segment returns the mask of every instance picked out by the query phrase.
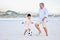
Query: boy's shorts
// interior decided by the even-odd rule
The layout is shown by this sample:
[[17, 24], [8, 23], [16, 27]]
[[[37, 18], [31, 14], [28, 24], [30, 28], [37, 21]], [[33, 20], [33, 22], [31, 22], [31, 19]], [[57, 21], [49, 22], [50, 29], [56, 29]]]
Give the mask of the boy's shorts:
[[25, 29], [31, 29], [31, 26], [29, 25], [24, 25], [25, 27]]

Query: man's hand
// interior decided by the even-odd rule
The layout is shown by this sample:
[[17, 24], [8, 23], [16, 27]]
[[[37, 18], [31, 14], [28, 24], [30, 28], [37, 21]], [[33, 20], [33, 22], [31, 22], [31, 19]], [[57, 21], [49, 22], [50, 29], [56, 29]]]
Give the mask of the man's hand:
[[44, 17], [42, 20], [44, 23], [45, 18], [46, 18], [48, 17]]

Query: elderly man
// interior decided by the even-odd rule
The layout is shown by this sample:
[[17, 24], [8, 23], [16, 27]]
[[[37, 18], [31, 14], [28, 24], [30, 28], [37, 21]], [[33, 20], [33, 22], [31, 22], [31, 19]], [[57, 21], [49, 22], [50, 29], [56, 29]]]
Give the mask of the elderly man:
[[48, 32], [46, 26], [46, 24], [48, 16], [48, 12], [46, 8], [44, 8], [44, 3], [40, 3], [39, 6], [40, 7], [39, 11], [39, 15], [38, 20], [35, 25], [36, 29], [37, 29], [39, 34], [41, 33], [41, 31], [39, 25], [40, 24], [42, 24], [44, 30], [46, 34], [46, 36], [48, 36]]

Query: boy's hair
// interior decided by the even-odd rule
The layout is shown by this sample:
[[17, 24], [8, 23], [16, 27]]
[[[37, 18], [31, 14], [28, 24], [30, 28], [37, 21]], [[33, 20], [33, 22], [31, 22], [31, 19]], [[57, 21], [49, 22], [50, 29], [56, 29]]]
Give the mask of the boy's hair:
[[38, 4], [41, 5], [42, 4], [44, 7], [44, 3], [42, 3]]
[[27, 14], [27, 18], [29, 16], [31, 16], [31, 14]]

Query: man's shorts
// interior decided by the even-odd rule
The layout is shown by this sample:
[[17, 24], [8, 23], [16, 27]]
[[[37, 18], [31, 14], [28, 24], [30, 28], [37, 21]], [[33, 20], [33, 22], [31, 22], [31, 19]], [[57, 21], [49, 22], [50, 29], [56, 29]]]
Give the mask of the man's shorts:
[[45, 19], [44, 22], [42, 20], [38, 20], [34, 23], [40, 25], [42, 24], [43, 27], [46, 27], [46, 24], [48, 20]]

